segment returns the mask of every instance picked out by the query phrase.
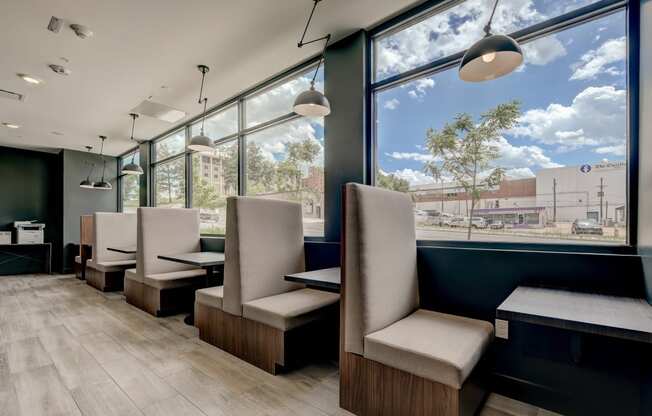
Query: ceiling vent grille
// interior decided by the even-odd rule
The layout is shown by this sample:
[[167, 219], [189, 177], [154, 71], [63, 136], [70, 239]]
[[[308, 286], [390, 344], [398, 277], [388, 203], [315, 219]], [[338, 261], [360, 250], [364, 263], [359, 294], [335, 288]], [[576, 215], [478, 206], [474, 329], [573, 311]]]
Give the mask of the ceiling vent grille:
[[23, 94], [18, 93], [0, 89], [0, 98], [3, 98], [16, 101], [23, 101], [25, 97]]

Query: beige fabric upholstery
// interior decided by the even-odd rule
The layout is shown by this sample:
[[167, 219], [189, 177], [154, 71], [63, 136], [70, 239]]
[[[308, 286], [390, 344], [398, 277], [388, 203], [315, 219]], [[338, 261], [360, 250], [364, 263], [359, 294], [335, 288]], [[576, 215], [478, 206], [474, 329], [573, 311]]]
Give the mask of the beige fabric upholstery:
[[143, 279], [143, 283], [149, 286], [161, 289], [173, 288], [190, 285], [199, 278], [206, 275], [206, 270], [202, 269], [192, 269], [183, 271], [146, 275]]
[[401, 370], [459, 389], [480, 359], [493, 338], [493, 327], [489, 322], [420, 309], [407, 317], [383, 329], [365, 336], [364, 343], [364, 357]]
[[408, 195], [401, 193], [363, 185], [350, 183], [345, 186], [346, 195], [345, 244], [345, 350], [359, 354], [364, 353], [363, 336], [388, 326], [412, 313], [418, 306], [418, 289], [415, 228], [413, 206]]
[[138, 211], [138, 244], [137, 265], [138, 273], [144, 276], [198, 269], [194, 266], [158, 259], [158, 255], [200, 252], [199, 210], [195, 209], [171, 208], [150, 208], [140, 207]]
[[223, 299], [223, 286], [219, 286], [215, 287], [211, 287], [198, 290], [195, 293], [195, 302], [200, 304], [219, 309], [222, 309]]
[[119, 271], [136, 266], [136, 260], [120, 260], [112, 261], [96, 262], [92, 259], [87, 261], [87, 266], [96, 270], [104, 272], [112, 272]]
[[243, 304], [243, 317], [268, 325], [281, 330], [286, 331], [313, 321], [323, 316], [324, 311], [324, 307], [337, 303], [339, 299], [339, 294], [306, 288], [254, 300]]
[[301, 205], [297, 203], [252, 197], [228, 197], [227, 202], [227, 225], [225, 247], [225, 258], [224, 300], [223, 307], [226, 312], [238, 316], [242, 315], [242, 304], [257, 299], [302, 288], [304, 286], [283, 281], [283, 275], [305, 271], [302, 216]]
[[137, 218], [136, 214], [130, 213], [107, 213], [99, 212], [94, 214], [93, 219], [93, 225], [94, 229], [93, 238], [93, 260], [97, 263], [126, 260], [136, 260], [135, 254], [125, 254], [107, 250], [108, 247], [123, 247], [134, 246], [136, 242], [136, 236], [137, 230], [136, 226]]
[[143, 281], [143, 276], [137, 273], [137, 268], [132, 268], [134, 269], [129, 269], [125, 270], [125, 279], [129, 279], [138, 282], [142, 283]]

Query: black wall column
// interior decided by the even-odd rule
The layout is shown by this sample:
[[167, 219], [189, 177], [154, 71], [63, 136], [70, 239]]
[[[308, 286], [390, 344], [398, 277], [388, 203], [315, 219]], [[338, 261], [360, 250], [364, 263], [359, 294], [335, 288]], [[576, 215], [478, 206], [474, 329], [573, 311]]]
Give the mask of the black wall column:
[[140, 165], [144, 172], [139, 179], [139, 197], [140, 199], [139, 206], [146, 207], [151, 206], [150, 195], [150, 186], [151, 182], [150, 167], [150, 151], [151, 143], [148, 141], [140, 144], [139, 147], [139, 157]]
[[325, 170], [325, 241], [340, 241], [341, 186], [348, 182], [365, 183], [365, 143], [366, 139], [365, 128], [365, 66], [367, 33], [360, 31], [332, 45], [327, 49], [325, 59], [325, 93], [331, 103], [332, 113], [325, 118], [325, 152], [324, 156]]

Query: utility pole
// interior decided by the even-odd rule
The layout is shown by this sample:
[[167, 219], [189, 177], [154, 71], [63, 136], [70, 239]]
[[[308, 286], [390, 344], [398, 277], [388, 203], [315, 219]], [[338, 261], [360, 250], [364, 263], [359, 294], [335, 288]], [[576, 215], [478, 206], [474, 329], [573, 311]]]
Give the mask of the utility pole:
[[603, 210], [604, 190], [605, 187], [604, 182], [604, 178], [602, 177], [601, 176], [600, 181], [598, 196], [600, 200], [600, 223], [602, 223], [604, 218], [603, 214]]
[[557, 207], [557, 179], [553, 177], [553, 223], [556, 223]]

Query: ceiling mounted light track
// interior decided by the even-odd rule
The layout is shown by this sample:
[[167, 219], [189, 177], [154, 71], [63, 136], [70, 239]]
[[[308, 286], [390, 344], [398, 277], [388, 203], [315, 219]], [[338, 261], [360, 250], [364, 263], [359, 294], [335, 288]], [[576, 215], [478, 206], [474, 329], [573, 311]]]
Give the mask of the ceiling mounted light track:
[[326, 96], [314, 88], [315, 81], [322, 62], [324, 58], [325, 52], [331, 38], [330, 33], [322, 37], [308, 41], [304, 40], [313, 17], [317, 4], [322, 0], [313, 0], [314, 4], [308, 19], [301, 38], [297, 45], [300, 48], [305, 45], [321, 41], [325, 41], [319, 61], [311, 82], [310, 89], [299, 94], [296, 98], [293, 107], [294, 112], [300, 115], [311, 117], [318, 117], [327, 116], [331, 111], [330, 103]]
[[111, 190], [112, 186], [109, 182], [105, 180], [106, 162], [103, 152], [104, 141], [108, 138], [105, 136], [98, 136], [101, 140], [101, 149], [100, 156], [102, 159], [103, 165], [102, 176], [99, 182], [95, 182], [92, 189], [105, 190]]
[[205, 65], [198, 65], [197, 68], [202, 74], [202, 79], [201, 83], [198, 103], [203, 105], [203, 109], [200, 133], [196, 136], [192, 137], [187, 147], [189, 150], [201, 152], [214, 152], [214, 144], [212, 139], [205, 135], [204, 130], [207, 102], [207, 97], [203, 97], [203, 91], [206, 72], [209, 72], [209, 67]]
[[[89, 172], [87, 176], [87, 178], [80, 182], [80, 188], [91, 189], [93, 189], [94, 185], [94, 182], [90, 179], [92, 175], [94, 168], [95, 164], [91, 162], [89, 162], [90, 166], [91, 166]], [[91, 150], [92, 150], [92, 146], [85, 146], [89, 154], [90, 154]]]
[[[134, 152], [132, 158], [131, 162], [123, 167], [121, 173], [125, 175], [142, 175], [144, 172], [141, 166], [135, 163], [135, 158], [136, 152]], [[140, 144], [139, 142], [134, 139], [134, 132], [136, 119], [140, 116], [134, 112], [129, 114], [132, 119], [131, 137], [131, 141], [135, 141]]]
[[523, 53], [517, 41], [506, 35], [495, 35], [491, 34], [491, 25], [496, 9], [499, 0], [496, 0], [489, 20], [487, 24], [484, 28], [485, 33], [485, 37], [477, 42], [468, 49], [464, 55], [460, 64], [459, 71], [459, 75], [462, 80], [470, 82], [480, 82], [495, 79], [513, 72], [523, 61]]

